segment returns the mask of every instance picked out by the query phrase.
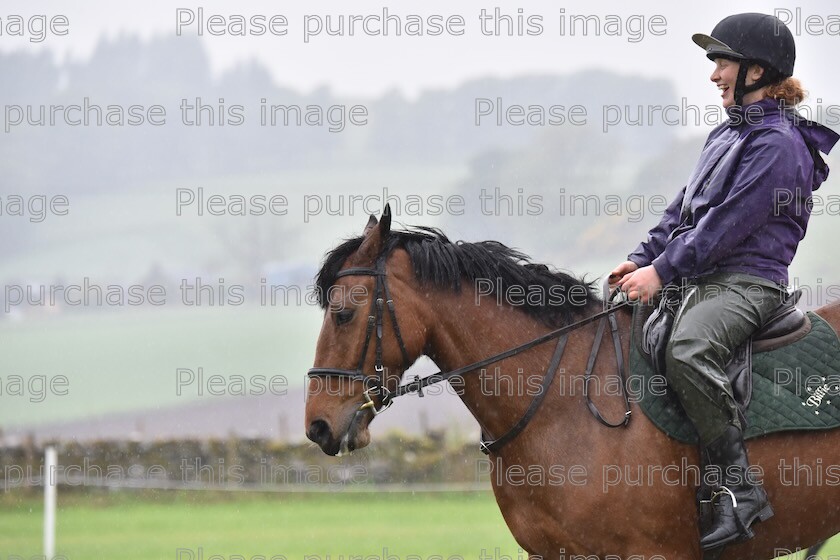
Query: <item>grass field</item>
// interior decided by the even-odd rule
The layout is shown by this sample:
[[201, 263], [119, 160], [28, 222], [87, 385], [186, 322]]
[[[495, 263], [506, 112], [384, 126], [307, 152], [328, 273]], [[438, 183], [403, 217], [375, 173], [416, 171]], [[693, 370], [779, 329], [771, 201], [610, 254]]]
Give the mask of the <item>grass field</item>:
[[[96, 499], [79, 496], [60, 497], [56, 550], [68, 559], [94, 559], [149, 560], [153, 559], [206, 560], [215, 554], [228, 558], [240, 555], [247, 559], [260, 555], [301, 559], [308, 555], [334, 559], [357, 555], [382, 557], [391, 554], [403, 559], [411, 555], [478, 558], [483, 548], [492, 556], [496, 548], [514, 559], [522, 555], [506, 528], [491, 493], [407, 493], [391, 494], [223, 495], [203, 493], [151, 493], [138, 501], [130, 494], [106, 495]], [[15, 554], [27, 558], [40, 553], [42, 509], [40, 500], [32, 498], [13, 503], [7, 498], [0, 512], [0, 556]]]
[[206, 375], [285, 376], [289, 387], [302, 385], [304, 372], [311, 366], [322, 316], [319, 309], [304, 305], [299, 307], [269, 307], [145, 310], [123, 313], [84, 314], [59, 318], [39, 317], [17, 323], [9, 322], [0, 325], [0, 383], [6, 382], [13, 374], [28, 379], [39, 376], [49, 380], [63, 375], [68, 382], [66, 395], [25, 387], [23, 396], [10, 394], [5, 384], [0, 387], [0, 426], [68, 420], [90, 415], [175, 404], [196, 398], [197, 387], [183, 386], [180, 397], [176, 391], [176, 368], [204, 368]]
[[[425, 560], [432, 558], [494, 559], [524, 560], [524, 554], [509, 534], [491, 493], [423, 493], [241, 494], [202, 492], [159, 492], [145, 493], [122, 492], [96, 495], [66, 493], [59, 498], [57, 552], [69, 560], [116, 558], [123, 560], [175, 559], [180, 560], [214, 560], [257, 557], [294, 559], [345, 560], [352, 557], [386, 560], [390, 556], [403, 560], [415, 556]], [[32, 558], [41, 554], [42, 503], [37, 494], [8, 495], [0, 499], [0, 557]], [[822, 549], [820, 559], [840, 558], [840, 539], [836, 538]], [[804, 560], [804, 553], [784, 557], [788, 560]]]

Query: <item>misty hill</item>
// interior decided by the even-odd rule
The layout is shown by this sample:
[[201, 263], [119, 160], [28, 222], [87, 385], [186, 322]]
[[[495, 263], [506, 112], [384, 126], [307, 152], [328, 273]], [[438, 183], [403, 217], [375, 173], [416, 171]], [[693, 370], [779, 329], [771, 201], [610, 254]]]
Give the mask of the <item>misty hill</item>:
[[[459, 193], [468, 201], [465, 214], [442, 221], [455, 238], [503, 240], [549, 260], [598, 273], [605, 263], [628, 251], [626, 239], [640, 239], [656, 218], [654, 211], [630, 205], [648, 203], [653, 195], [671, 197], [682, 184], [706, 134], [701, 126], [688, 140], [677, 136], [687, 129], [660, 123], [649, 108], [677, 104], [675, 91], [669, 82], [595, 70], [570, 74], [477, 79], [450, 90], [427, 91], [410, 100], [394, 91], [374, 99], [348, 99], [323, 88], [305, 94], [276, 83], [265, 68], [254, 62], [244, 63], [214, 78], [206, 54], [198, 40], [163, 38], [146, 41], [126, 36], [102, 41], [88, 60], [56, 63], [46, 55], [0, 54], [0, 98], [5, 106], [0, 161], [6, 193], [84, 195], [95, 220], [87, 220], [83, 233], [28, 224], [25, 219], [0, 219], [0, 248], [7, 256], [27, 254], [27, 261], [58, 257], [77, 263], [81, 254], [110, 255], [119, 246], [133, 255], [131, 270], [145, 271], [183, 258], [182, 269], [233, 260], [252, 272], [269, 260], [314, 260], [312, 250], [324, 251], [324, 241], [272, 249], [278, 236], [303, 231], [299, 216], [263, 227], [250, 220], [203, 223], [188, 232], [170, 219], [173, 188], [218, 183], [229, 193], [271, 188], [275, 192], [376, 192], [387, 186], [419, 193]], [[164, 107], [166, 124], [69, 126], [64, 120], [67, 107], [86, 104], [101, 107], [140, 105], [145, 119], [152, 105]], [[276, 105], [321, 108], [321, 124], [290, 124], [260, 125], [261, 109]], [[482, 212], [481, 193], [542, 198], [539, 212], [530, 214], [507, 204]], [[330, 131], [329, 108], [364, 107], [363, 126], [345, 122], [341, 131]], [[331, 240], [361, 220], [346, 216], [329, 221], [323, 237]], [[186, 116], [202, 125], [183, 125], [181, 104], [195, 105], [198, 100], [205, 107]], [[584, 109], [585, 125], [572, 124], [569, 112], [574, 105]], [[604, 196], [621, 196], [620, 208], [606, 208]], [[421, 224], [433, 221], [422, 216], [401, 221]], [[545, 124], [533, 126], [534, 116], [542, 110]], [[557, 113], [565, 117], [562, 124], [546, 124]], [[602, 197], [594, 210], [584, 196]], [[490, 112], [476, 126], [477, 108]], [[253, 253], [240, 258], [237, 247], [246, 247]], [[215, 243], [196, 243], [209, 232]], [[156, 216], [152, 208], [165, 208], [167, 215]], [[534, 238], [545, 244], [534, 249]], [[636, 193], [645, 199], [629, 200]]]
[[[662, 104], [673, 102], [675, 92], [664, 82], [597, 71], [566, 75], [474, 80], [453, 90], [426, 92], [411, 101], [393, 92], [376, 99], [341, 99], [324, 88], [305, 95], [274, 83], [265, 68], [255, 63], [242, 64], [214, 80], [206, 54], [197, 40], [160, 38], [145, 43], [131, 36], [102, 41], [88, 61], [55, 64], [43, 55], [12, 54], [0, 55], [0, 71], [5, 76], [0, 91], [5, 106], [21, 107], [5, 114], [1, 139], [3, 172], [9, 184], [20, 190], [52, 188], [72, 192], [113, 191], [137, 188], [154, 180], [271, 171], [356, 161], [376, 162], [463, 161], [492, 148], [523, 147], [550, 126], [496, 125], [493, 117], [483, 118], [481, 127], [475, 125], [476, 99], [501, 100], [506, 109], [512, 105], [569, 108], [575, 104], [586, 108], [587, 125], [557, 125], [571, 130], [600, 129], [603, 106]], [[275, 104], [305, 106], [363, 105], [367, 110], [366, 125], [347, 125], [339, 132], [331, 132], [326, 114], [322, 125], [260, 125], [260, 106]], [[123, 105], [164, 106], [166, 125], [112, 126], [94, 124], [96, 114], [91, 113], [89, 126], [65, 125], [64, 107], [83, 104], [86, 99], [91, 106]], [[672, 139], [674, 131], [664, 126], [616, 127], [608, 133], [634, 154], [658, 152]], [[193, 106], [198, 98], [205, 107], [200, 126], [187, 126], [181, 123], [181, 104], [184, 99]], [[75, 121], [83, 115], [78, 110], [69, 117]]]

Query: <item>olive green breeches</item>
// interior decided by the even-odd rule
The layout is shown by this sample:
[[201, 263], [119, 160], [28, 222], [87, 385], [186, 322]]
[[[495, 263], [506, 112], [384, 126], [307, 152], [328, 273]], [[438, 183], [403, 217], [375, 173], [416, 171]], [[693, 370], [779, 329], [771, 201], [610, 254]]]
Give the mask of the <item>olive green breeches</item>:
[[669, 385], [676, 393], [688, 416], [693, 422], [703, 444], [707, 444], [719, 437], [729, 424], [741, 427], [731, 386], [723, 371], [736, 348], [754, 334], [784, 299], [786, 292], [783, 288], [765, 279], [751, 275], [732, 273], [720, 273], [690, 282], [683, 291], [683, 298], [676, 314], [670, 339], [666, 349], [666, 375]]

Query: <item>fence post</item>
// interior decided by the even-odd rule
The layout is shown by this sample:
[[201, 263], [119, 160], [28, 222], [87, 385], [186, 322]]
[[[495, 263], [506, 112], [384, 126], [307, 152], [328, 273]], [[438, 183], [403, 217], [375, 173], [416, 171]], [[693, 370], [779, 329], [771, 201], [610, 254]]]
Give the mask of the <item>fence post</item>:
[[44, 528], [43, 541], [44, 555], [47, 560], [54, 558], [55, 552], [56, 491], [57, 485], [57, 453], [55, 447], [47, 447], [45, 451], [44, 496]]

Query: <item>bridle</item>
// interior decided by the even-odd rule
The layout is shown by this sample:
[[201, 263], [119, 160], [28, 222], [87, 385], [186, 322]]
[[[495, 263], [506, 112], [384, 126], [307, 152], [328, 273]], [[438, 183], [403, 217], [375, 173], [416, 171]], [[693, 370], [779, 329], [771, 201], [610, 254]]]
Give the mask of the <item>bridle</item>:
[[[382, 346], [384, 306], [387, 306], [390, 317], [402, 356], [404, 371], [410, 367], [411, 362], [404, 344], [386, 278], [385, 263], [386, 255], [382, 255], [377, 260], [374, 267], [352, 267], [338, 272], [336, 278], [348, 276], [373, 276], [375, 280], [375, 290], [368, 317], [365, 337], [359, 362], [355, 370], [317, 367], [309, 369], [307, 377], [336, 377], [362, 382], [365, 387], [364, 395], [365, 401], [360, 410], [369, 409], [377, 416], [390, 406], [395, 394], [387, 389], [385, 381], [385, 369], [383, 365], [383, 355]], [[375, 332], [375, 376], [366, 375], [363, 371], [371, 339]], [[377, 409], [371, 394], [379, 395], [381, 403], [380, 408]]]
[[[535, 414], [545, 397], [557, 370], [563, 354], [569, 333], [595, 321], [600, 320], [587, 364], [584, 379], [584, 390], [588, 408], [598, 421], [608, 427], [614, 428], [628, 425], [631, 413], [629, 400], [626, 389], [626, 379], [621, 341], [615, 314], [618, 309], [631, 303], [627, 300], [617, 303], [613, 301], [619, 292], [618, 288], [606, 299], [604, 310], [565, 326], [553, 330], [525, 343], [484, 359], [447, 372], [440, 371], [422, 378], [415, 376], [413, 381], [400, 385], [392, 392], [386, 386], [382, 345], [384, 308], [387, 307], [391, 322], [402, 356], [404, 372], [412, 364], [405, 346], [396, 316], [394, 302], [390, 295], [385, 267], [386, 253], [377, 258], [374, 267], [353, 267], [337, 272], [336, 278], [351, 276], [373, 276], [375, 280], [374, 297], [371, 303], [361, 355], [355, 370], [323, 367], [312, 367], [306, 377], [328, 378], [333, 377], [363, 382], [365, 388], [364, 395], [365, 401], [357, 412], [368, 410], [376, 417], [392, 405], [395, 398], [411, 393], [417, 393], [422, 398], [424, 388], [480, 369], [533, 348], [555, 338], [558, 340], [539, 393], [535, 395], [526, 411], [517, 423], [501, 437], [495, 439], [486, 437], [486, 431], [482, 432], [481, 450], [486, 453], [495, 452], [521, 432]], [[592, 401], [588, 389], [607, 322], [610, 326], [626, 412], [620, 421], [613, 423], [606, 420]], [[375, 375], [367, 375], [364, 370], [371, 339], [375, 335]], [[378, 409], [372, 396], [379, 396], [380, 404]]]

